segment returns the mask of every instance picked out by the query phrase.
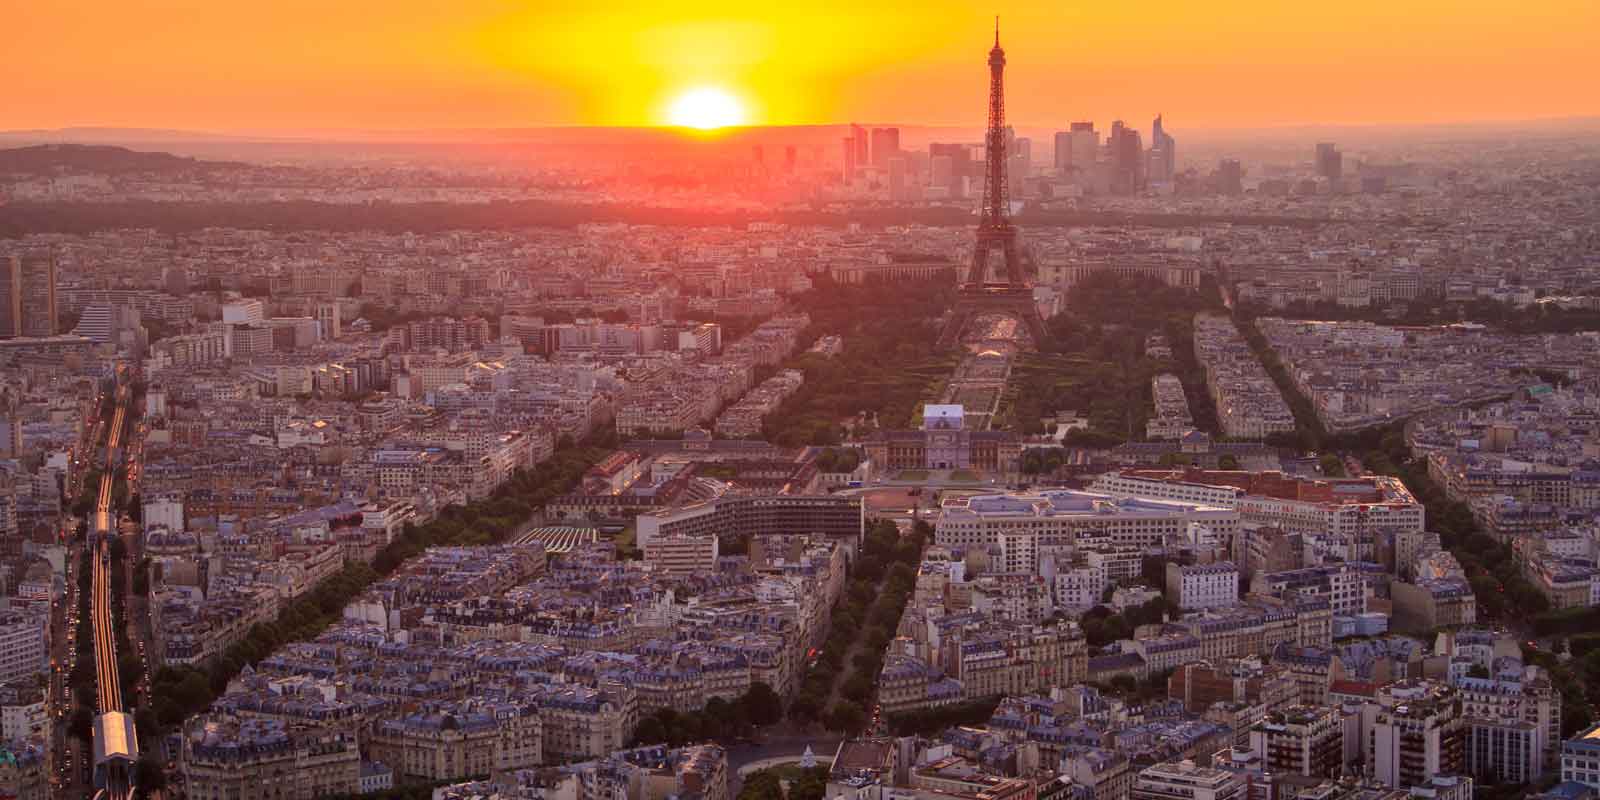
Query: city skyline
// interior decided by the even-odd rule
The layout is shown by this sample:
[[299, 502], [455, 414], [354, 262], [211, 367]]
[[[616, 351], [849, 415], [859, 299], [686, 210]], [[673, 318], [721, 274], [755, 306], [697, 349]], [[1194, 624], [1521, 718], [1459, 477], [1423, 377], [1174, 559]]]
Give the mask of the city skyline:
[[[880, 3], [756, 12], [724, 2], [693, 10], [638, 4], [613, 10], [532, 11], [485, 0], [441, 10], [416, 2], [377, 10], [360, 2], [327, 9], [293, 2], [255, 9], [247, 20], [228, 9], [169, 0], [133, 10], [112, 6], [71, 11], [38, 5], [9, 12], [18, 45], [13, 59], [30, 67], [10, 78], [0, 129], [114, 126], [264, 133], [279, 132], [696, 124], [682, 113], [684, 98], [732, 98], [738, 110], [717, 115], [720, 124], [837, 124], [860, 118], [909, 125], [981, 125], [968, 98], [983, 96], [982, 78], [966, 67], [994, 12], [1003, 17], [1012, 54], [1027, 66], [1012, 75], [1012, 117], [1022, 126], [1047, 127], [1075, 119], [1144, 119], [1161, 112], [1189, 129], [1327, 124], [1420, 124], [1583, 117], [1600, 113], [1581, 76], [1600, 68], [1582, 35], [1600, 22], [1593, 4], [1564, 2], [1514, 9], [1500, 3], [1413, 3], [1397, 9], [1359, 1], [1334, 11], [1281, 9], [1270, 3], [1238, 2], [1199, 10], [1168, 3], [1132, 12], [1016, 2], [979, 10], [945, 2], [911, 9]], [[178, 24], [149, 25], [158, 18], [182, 19]]]
[[[17, 42], [0, 119], [0, 798], [127, 800], [1172, 800], [1600, 800], [1600, 454], [1600, 121], [1353, 128], [1339, 118], [1589, 111], [1579, 6], [1457, 3], [1097, 7], [820, 4], [755, 11], [718, 0], [695, 6], [532, 9], [505, 2], [224, 6], [148, 0], [4, 14]], [[3, 130], [59, 111], [144, 127]], [[206, 134], [207, 126], [311, 124], [320, 135]], [[1195, 135], [1221, 119], [1240, 133]], [[1309, 113], [1319, 126], [1269, 127]]]

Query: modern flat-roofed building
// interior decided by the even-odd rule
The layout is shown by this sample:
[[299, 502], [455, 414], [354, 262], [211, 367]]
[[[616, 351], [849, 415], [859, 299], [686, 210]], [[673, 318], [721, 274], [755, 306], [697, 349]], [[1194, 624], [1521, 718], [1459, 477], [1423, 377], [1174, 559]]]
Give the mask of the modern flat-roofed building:
[[[1339, 559], [1374, 561], [1393, 551], [1398, 537], [1424, 532], [1425, 509], [1399, 479], [1388, 476], [1330, 479], [1306, 479], [1276, 471], [1212, 470], [1190, 467], [1127, 469], [1102, 476], [1090, 489], [1118, 496], [1165, 499], [1204, 503], [1237, 510], [1241, 523], [1268, 526], [1305, 536], [1306, 544]], [[1245, 555], [1235, 552], [1236, 562]]]
[[1600, 792], [1600, 722], [1588, 727], [1561, 744], [1560, 780], [1580, 783]]
[[719, 536], [695, 536], [678, 534], [665, 536], [655, 535], [644, 548], [645, 560], [660, 572], [666, 574], [684, 574], [715, 571], [719, 550]]
[[227, 324], [244, 325], [259, 324], [264, 321], [266, 309], [264, 304], [260, 299], [246, 298], [224, 304], [222, 308], [222, 321]]
[[1193, 522], [1208, 527], [1220, 540], [1229, 541], [1238, 531], [1238, 513], [1229, 509], [1195, 503], [1137, 498], [1120, 498], [1104, 494], [1064, 490], [1056, 491], [989, 494], [945, 500], [935, 532], [940, 543], [955, 547], [988, 547], [1001, 544], [1003, 538], [1031, 539], [1037, 548], [1075, 544], [1081, 536], [1117, 547], [1148, 547], [1163, 544], [1169, 535], [1185, 535]]
[[858, 547], [864, 528], [862, 504], [860, 497], [789, 495], [770, 495], [749, 497], [726, 497], [670, 510], [640, 515], [637, 519], [636, 539], [640, 547], [648, 550], [652, 540], [661, 536], [717, 537], [744, 534], [821, 534], [832, 538], [847, 539], [852, 548]]
[[1172, 800], [1177, 797], [1189, 800], [1243, 800], [1247, 794], [1247, 786], [1242, 776], [1233, 772], [1195, 764], [1191, 760], [1156, 764], [1139, 772], [1133, 782], [1129, 795], [1130, 800]]

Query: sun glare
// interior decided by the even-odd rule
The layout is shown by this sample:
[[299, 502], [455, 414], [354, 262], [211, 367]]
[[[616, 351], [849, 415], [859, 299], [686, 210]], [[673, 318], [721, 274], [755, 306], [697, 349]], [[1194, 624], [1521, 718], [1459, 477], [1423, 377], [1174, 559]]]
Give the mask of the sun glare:
[[745, 110], [738, 98], [723, 89], [711, 87], [703, 87], [686, 91], [675, 98], [668, 109], [667, 120], [669, 125], [706, 130], [745, 124]]

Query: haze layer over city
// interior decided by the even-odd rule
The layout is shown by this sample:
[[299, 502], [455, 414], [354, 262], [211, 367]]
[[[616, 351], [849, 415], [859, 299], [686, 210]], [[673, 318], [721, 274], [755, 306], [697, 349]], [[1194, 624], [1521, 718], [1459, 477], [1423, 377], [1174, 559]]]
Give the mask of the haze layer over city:
[[1600, 7], [1591, 2], [1062, 3], [540, 4], [498, 0], [257, 3], [8, 3], [0, 109], [0, 797], [188, 800], [1600, 800], [1600, 91]]

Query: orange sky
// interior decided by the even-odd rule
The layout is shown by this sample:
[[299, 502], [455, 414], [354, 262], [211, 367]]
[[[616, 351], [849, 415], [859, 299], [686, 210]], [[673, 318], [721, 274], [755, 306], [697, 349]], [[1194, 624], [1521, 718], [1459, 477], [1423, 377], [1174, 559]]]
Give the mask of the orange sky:
[[507, 2], [500, 0], [281, 0], [241, 3], [212, 0], [0, 0], [0, 27], [8, 33], [0, 74], [0, 129], [92, 125], [267, 131], [660, 123], [673, 96], [697, 85], [721, 87], [744, 99], [751, 122], [774, 124], [861, 121], [980, 125], [991, 15], [1001, 14], [1011, 118], [1023, 125], [1056, 126], [1073, 119], [1147, 118], [1162, 111], [1174, 129], [1312, 123], [1430, 122], [1600, 115], [1600, 0], [1326, 0], [1163, 0], [970, 3], [951, 0], [820, 2]]

